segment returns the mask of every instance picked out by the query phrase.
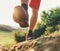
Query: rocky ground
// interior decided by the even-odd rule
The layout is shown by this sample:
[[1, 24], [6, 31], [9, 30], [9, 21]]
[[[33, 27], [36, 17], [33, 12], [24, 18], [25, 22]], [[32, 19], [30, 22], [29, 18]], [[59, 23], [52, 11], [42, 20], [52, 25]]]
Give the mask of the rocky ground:
[[0, 51], [60, 51], [60, 33], [58, 34], [52, 34], [45, 36], [43, 36], [33, 40], [30, 40], [18, 43], [12, 47], [11, 48], [5, 47], [0, 45]]
[[50, 36], [52, 37], [47, 37], [45, 38], [45, 42], [44, 42], [40, 44], [36, 44], [34, 47], [35, 51], [60, 51], [60, 35], [58, 36], [54, 36], [56, 37]]

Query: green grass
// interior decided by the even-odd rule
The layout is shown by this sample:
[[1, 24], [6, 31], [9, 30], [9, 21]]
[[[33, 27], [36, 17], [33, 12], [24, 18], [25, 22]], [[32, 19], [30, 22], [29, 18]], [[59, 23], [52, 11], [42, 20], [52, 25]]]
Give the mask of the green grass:
[[14, 36], [13, 32], [8, 32], [0, 31], [0, 44], [5, 46], [9, 46], [9, 47], [15, 44], [16, 44], [15, 36]]

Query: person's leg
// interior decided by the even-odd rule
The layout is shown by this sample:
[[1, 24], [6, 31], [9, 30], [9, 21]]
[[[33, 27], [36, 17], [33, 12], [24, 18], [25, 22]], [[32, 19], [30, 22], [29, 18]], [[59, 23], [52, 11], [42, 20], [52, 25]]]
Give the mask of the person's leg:
[[37, 21], [38, 15], [38, 10], [34, 8], [32, 8], [32, 15], [30, 20], [30, 24], [29, 29], [28, 36], [32, 36], [31, 37], [33, 36], [32, 32], [34, 28]]
[[32, 31], [34, 28], [37, 21], [38, 16], [38, 12], [41, 0], [31, 0], [30, 5], [30, 6], [32, 9], [32, 16], [30, 20], [30, 24], [29, 29], [28, 36], [32, 37], [33, 36]]
[[29, 0], [21, 0], [21, 4], [24, 3], [27, 5], [28, 5]]
[[37, 21], [38, 15], [38, 10], [34, 8], [32, 8], [32, 16], [30, 20], [30, 25], [29, 29], [32, 30], [33, 30], [35, 25]]

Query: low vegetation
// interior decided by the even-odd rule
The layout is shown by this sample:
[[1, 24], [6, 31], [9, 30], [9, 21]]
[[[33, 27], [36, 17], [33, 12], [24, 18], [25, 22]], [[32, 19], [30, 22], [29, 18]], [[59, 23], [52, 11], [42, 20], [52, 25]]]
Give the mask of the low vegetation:
[[[33, 31], [33, 35], [37, 39], [39, 37], [40, 39], [36, 42], [36, 44], [34, 45], [34, 47], [31, 47], [37, 51], [43, 51], [46, 50], [46, 51], [55, 51], [55, 50], [50, 50], [50, 47], [52, 47], [53, 48], [54, 47], [55, 48], [55, 47], [59, 47], [57, 45], [59, 45], [60, 44], [60, 41], [59, 41], [60, 38], [59, 37], [60, 37], [60, 8], [59, 7], [52, 9], [48, 11], [42, 11], [42, 15], [41, 15], [41, 22], [38, 22], [34, 31]], [[21, 41], [26, 40], [24, 39], [25, 38], [24, 36], [25, 36], [25, 34], [27, 33], [27, 30], [2, 31], [2, 30], [0, 30], [0, 44], [4, 46], [5, 45], [5, 46], [8, 46], [10, 47], [17, 44], [16, 43], [20, 44]], [[50, 41], [52, 41], [51, 46], [49, 46]], [[56, 43], [58, 43], [58, 44], [55, 46], [55, 44], [54, 43], [56, 42]], [[60, 50], [58, 50], [58, 48], [57, 49], [56, 51], [60, 51]], [[23, 46], [25, 47], [24, 45], [26, 45], [26, 44], [23, 44]], [[53, 47], [52, 44], [54, 44]], [[18, 47], [19, 45], [15, 47]], [[59, 43], [57, 41], [59, 41]], [[30, 42], [28, 44], [30, 44]], [[46, 43], [46, 44], [43, 43]], [[53, 41], [55, 41], [53, 42]], [[49, 42], [47, 43], [47, 42]], [[45, 45], [47, 45], [45, 46]], [[45, 47], [47, 47], [45, 48]], [[19, 50], [17, 49], [17, 50]], [[35, 41], [34, 42], [35, 42]], [[30, 47], [30, 46], [29, 46]], [[42, 47], [43, 47], [43, 48]], [[49, 47], [49, 48], [48, 47]], [[14, 49], [14, 48], [13, 48]], [[48, 48], [48, 49], [47, 48]]]

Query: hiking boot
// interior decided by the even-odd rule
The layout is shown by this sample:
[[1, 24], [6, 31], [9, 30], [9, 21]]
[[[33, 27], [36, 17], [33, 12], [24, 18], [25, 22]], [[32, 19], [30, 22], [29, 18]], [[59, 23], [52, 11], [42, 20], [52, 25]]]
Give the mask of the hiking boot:
[[31, 30], [29, 30], [28, 34], [25, 35], [26, 39], [26, 40], [30, 40], [34, 39], [34, 38], [33, 34]]

